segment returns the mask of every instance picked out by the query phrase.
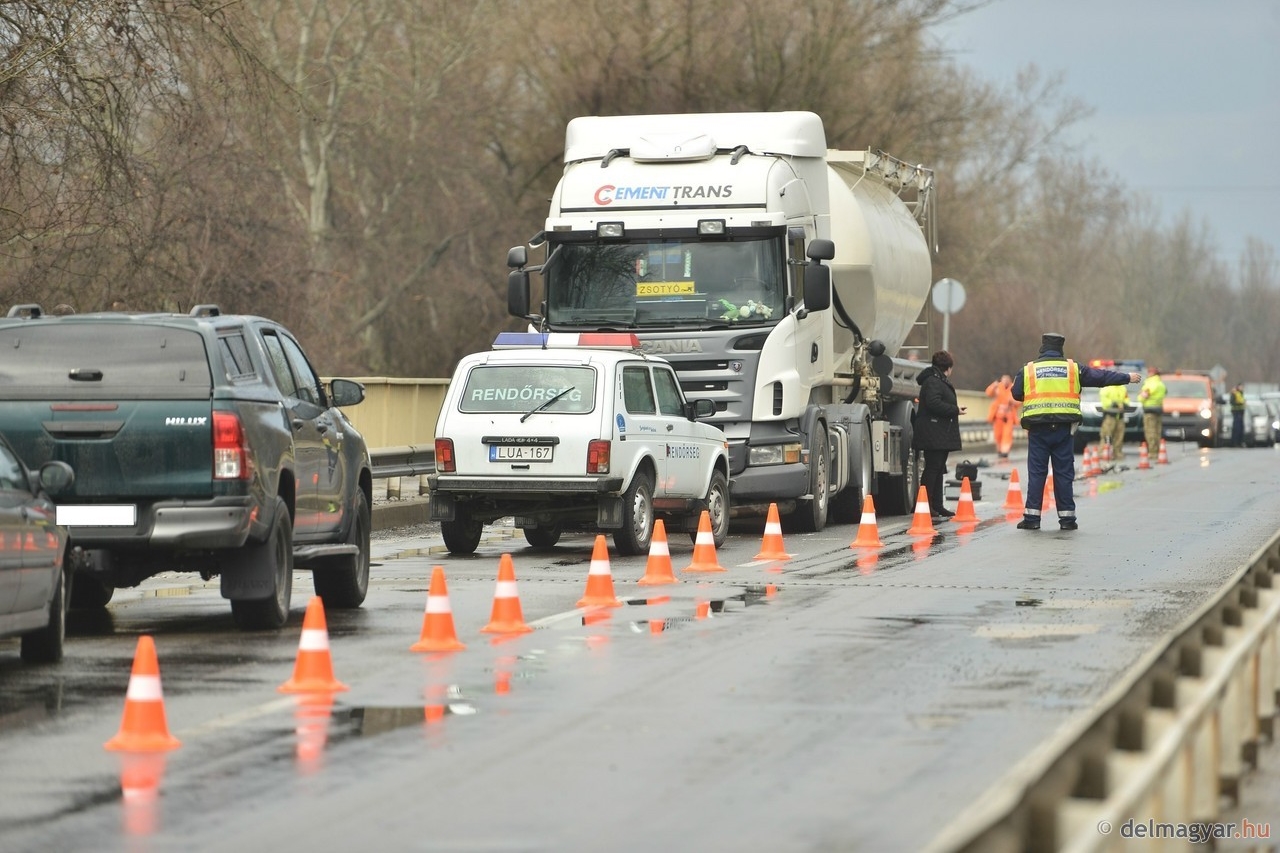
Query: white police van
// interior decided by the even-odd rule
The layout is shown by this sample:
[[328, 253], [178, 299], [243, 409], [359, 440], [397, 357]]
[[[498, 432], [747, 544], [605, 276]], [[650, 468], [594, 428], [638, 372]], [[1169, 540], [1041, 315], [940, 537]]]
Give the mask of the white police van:
[[695, 534], [703, 509], [708, 511], [717, 547], [725, 541], [729, 524], [728, 451], [720, 429], [699, 421], [715, 412], [713, 400], [686, 401], [669, 362], [642, 352], [635, 334], [503, 332], [497, 337], [492, 350], [463, 357], [454, 373], [438, 419], [435, 443], [436, 473], [430, 476], [431, 518], [440, 522], [445, 542], [452, 554], [471, 554], [477, 548], [484, 525], [511, 515], [533, 547], [552, 547], [566, 530], [612, 532], [617, 550], [626, 556], [648, 552], [655, 519], [661, 517], [669, 532], [684, 530]]

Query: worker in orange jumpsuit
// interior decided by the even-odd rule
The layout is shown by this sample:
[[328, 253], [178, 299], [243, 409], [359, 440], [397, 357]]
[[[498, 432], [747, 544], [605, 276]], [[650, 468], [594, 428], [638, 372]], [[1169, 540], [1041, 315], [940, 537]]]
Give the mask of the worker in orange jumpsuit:
[[1013, 381], [1011, 375], [1005, 374], [998, 380], [992, 382], [986, 389], [986, 395], [993, 398], [988, 411], [987, 420], [992, 424], [993, 438], [999, 458], [1008, 458], [1013, 442], [1014, 428], [1018, 424], [1020, 403], [1012, 397], [1012, 389]]

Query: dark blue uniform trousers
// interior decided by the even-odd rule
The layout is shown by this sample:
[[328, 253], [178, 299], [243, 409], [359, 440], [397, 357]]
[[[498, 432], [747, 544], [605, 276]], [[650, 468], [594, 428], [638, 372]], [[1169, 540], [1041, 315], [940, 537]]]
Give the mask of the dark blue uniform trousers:
[[1054, 472], [1054, 496], [1059, 520], [1075, 517], [1075, 506], [1073, 494], [1074, 463], [1073, 437], [1069, 424], [1032, 426], [1028, 431], [1028, 481], [1025, 501], [1024, 518], [1039, 523], [1050, 461]]

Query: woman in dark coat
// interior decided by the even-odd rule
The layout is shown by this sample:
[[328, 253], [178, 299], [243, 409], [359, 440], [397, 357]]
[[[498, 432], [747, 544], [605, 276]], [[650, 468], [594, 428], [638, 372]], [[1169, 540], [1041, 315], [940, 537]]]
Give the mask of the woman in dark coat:
[[920, 388], [918, 409], [914, 422], [913, 448], [923, 452], [924, 464], [922, 483], [926, 489], [933, 519], [947, 518], [955, 514], [944, 507], [943, 498], [944, 480], [949, 452], [962, 448], [958, 419], [966, 410], [958, 405], [956, 392], [949, 379], [954, 363], [952, 355], [944, 350], [933, 354], [930, 366], [924, 369], [917, 378]]

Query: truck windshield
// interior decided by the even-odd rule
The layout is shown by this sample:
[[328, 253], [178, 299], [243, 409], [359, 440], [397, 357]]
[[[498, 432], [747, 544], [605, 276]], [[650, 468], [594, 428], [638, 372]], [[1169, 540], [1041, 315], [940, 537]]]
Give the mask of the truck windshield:
[[564, 243], [554, 250], [545, 271], [548, 321], [553, 325], [636, 326], [754, 324], [773, 323], [781, 319], [787, 288], [784, 242], [779, 238], [723, 242], [705, 242], [692, 239], [620, 244]]

